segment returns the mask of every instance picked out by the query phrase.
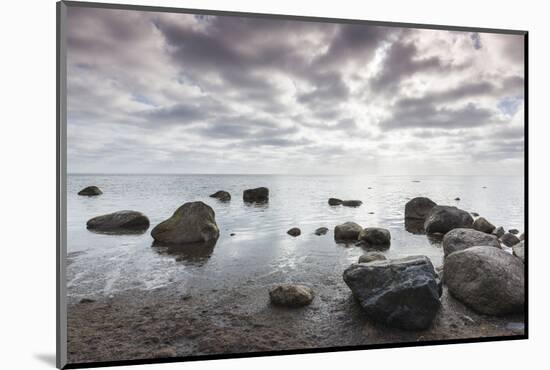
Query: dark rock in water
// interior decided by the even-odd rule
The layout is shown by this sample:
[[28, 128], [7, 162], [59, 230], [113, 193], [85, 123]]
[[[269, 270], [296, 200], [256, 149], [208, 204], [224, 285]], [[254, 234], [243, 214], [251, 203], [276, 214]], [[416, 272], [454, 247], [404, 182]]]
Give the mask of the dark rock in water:
[[412, 180], [413, 183], [419, 183], [422, 181], [418, 180]]
[[93, 303], [96, 301], [93, 299], [87, 298], [83, 298], [79, 301], [80, 304], [84, 304]]
[[479, 213], [475, 212], [470, 212], [473, 217], [479, 217]]
[[458, 201], [462, 200], [458, 197], [457, 197], [453, 200]]
[[506, 233], [500, 237], [500, 241], [504, 244], [509, 247], [511, 247], [520, 242], [519, 238], [513, 234], [511, 233]]
[[358, 207], [362, 205], [362, 201], [358, 200], [346, 200], [342, 201], [342, 203], [343, 206], [352, 207]]
[[301, 230], [299, 228], [295, 227], [290, 229], [287, 231], [287, 234], [292, 235], [290, 236], [296, 237], [300, 235], [301, 234]]
[[424, 220], [416, 219], [407, 219], [407, 217], [404, 221], [405, 226], [405, 230], [409, 232], [410, 233], [417, 235], [421, 235], [425, 234], [424, 224]]
[[186, 203], [177, 209], [171, 217], [157, 225], [151, 232], [151, 236], [158, 242], [165, 244], [181, 244], [201, 242], [209, 242], [217, 240], [219, 236], [219, 230], [215, 220], [215, 213], [212, 208], [203, 202], [198, 201]]
[[386, 260], [386, 258], [384, 254], [379, 252], [368, 252], [368, 253], [361, 255], [358, 260], [358, 263], [366, 263], [378, 260]]
[[375, 214], [375, 212], [369, 212], [369, 214]]
[[236, 234], [235, 233], [231, 233], [230, 236], [235, 236]]
[[332, 206], [336, 206], [341, 205], [343, 201], [339, 199], [335, 198], [330, 198], [329, 197], [328, 204]]
[[523, 311], [524, 301], [524, 265], [521, 260], [500, 249], [486, 246], [477, 246], [450, 254], [445, 260], [444, 269], [445, 283], [453, 297], [480, 313], [492, 315], [504, 315]]
[[479, 217], [474, 221], [473, 226], [472, 224], [473, 229], [489, 234], [490, 234], [495, 230], [495, 226], [488, 221], [483, 217]]
[[496, 236], [472, 229], [464, 228], [458, 228], [452, 230], [445, 234], [442, 243], [445, 257], [454, 252], [481, 245], [500, 248], [500, 244]]
[[420, 220], [424, 221], [434, 206], [437, 204], [430, 199], [425, 197], [416, 197], [407, 202], [405, 206], [405, 219], [413, 219]]
[[494, 229], [492, 233], [494, 235], [495, 235], [500, 238], [502, 236], [505, 234], [504, 228], [501, 226]]
[[334, 237], [336, 241], [354, 241], [358, 240], [359, 233], [364, 229], [356, 223], [352, 222], [347, 222], [340, 225], [335, 226], [334, 231]]
[[78, 192], [78, 195], [87, 196], [94, 196], [101, 195], [102, 193], [102, 191], [96, 186], [89, 186], [85, 188]]
[[458, 228], [471, 228], [473, 224], [473, 218], [469, 213], [454, 206], [439, 206], [439, 205], [432, 208], [425, 221], [424, 226], [427, 233], [440, 233], [444, 234], [453, 229]]
[[420, 330], [429, 327], [439, 309], [440, 305], [438, 288], [437, 275], [432, 264], [426, 256], [412, 256], [401, 259], [374, 261], [369, 263], [353, 264], [345, 270], [343, 276], [344, 280], [369, 317], [374, 320], [389, 326], [410, 330]]
[[272, 304], [281, 306], [292, 307], [298, 307], [305, 306], [310, 304], [314, 298], [314, 294], [312, 289], [306, 286], [302, 285], [290, 285], [281, 285], [276, 287], [269, 292], [270, 299]]
[[268, 188], [264, 187], [258, 187], [260, 188], [250, 189], [244, 190], [243, 195], [243, 200], [246, 202], [252, 202], [261, 203], [268, 202], [269, 198], [269, 192]]
[[523, 232], [519, 237], [519, 240], [523, 241], [525, 238], [525, 236]]
[[522, 260], [523, 263], [524, 261], [524, 256], [525, 250], [524, 241], [522, 241], [512, 246], [513, 254], [514, 255]]
[[219, 200], [224, 202], [226, 201], [230, 201], [231, 199], [231, 195], [226, 191], [221, 190], [216, 192], [215, 193], [210, 195], [210, 197], [215, 198]]
[[314, 233], [319, 236], [324, 235], [328, 232], [329, 229], [325, 227], [321, 227], [317, 229], [316, 229]]
[[519, 234], [519, 230], [517, 229], [509, 229], [508, 232], [515, 235]]
[[90, 230], [109, 233], [121, 233], [119, 234], [142, 232], [148, 229], [150, 223], [148, 218], [141, 213], [136, 211], [125, 210], [95, 217], [87, 221], [86, 227]]
[[386, 248], [390, 246], [391, 240], [391, 236], [389, 230], [382, 228], [372, 227], [363, 229], [358, 236], [358, 240], [364, 242], [368, 247], [381, 248]]

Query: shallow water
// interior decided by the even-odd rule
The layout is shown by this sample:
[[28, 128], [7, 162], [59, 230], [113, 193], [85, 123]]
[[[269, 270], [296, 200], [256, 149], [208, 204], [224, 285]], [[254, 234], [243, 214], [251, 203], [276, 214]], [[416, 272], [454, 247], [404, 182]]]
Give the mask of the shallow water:
[[[391, 247], [384, 253], [390, 258], [421, 254], [429, 257], [436, 267], [442, 264], [442, 250], [439, 242], [406, 231], [403, 223], [404, 207], [408, 199], [418, 196], [427, 196], [439, 204], [453, 205], [480, 214], [496, 225], [523, 230], [524, 208], [524, 194], [523, 177], [421, 176], [379, 176], [373, 177], [248, 175], [69, 175], [67, 200], [68, 254], [67, 280], [69, 297], [74, 300], [86, 296], [107, 296], [129, 289], [147, 290], [174, 284], [180, 292], [202, 289], [216, 289], [269, 286], [285, 282], [319, 284], [341, 278], [342, 271], [366, 251], [360, 247], [335, 243], [333, 236], [334, 225], [353, 220], [364, 227], [377, 226], [389, 229], [392, 237]], [[183, 203], [197, 200], [205, 202], [214, 209], [221, 234], [214, 248], [206, 250], [178, 250], [153, 247], [149, 230], [168, 217]], [[95, 216], [125, 209], [143, 212], [151, 220], [151, 228], [139, 235], [109, 235], [93, 233], [86, 229], [86, 221]], [[266, 185], [270, 190], [270, 202], [264, 205], [245, 205], [242, 200], [242, 190]], [[332, 207], [327, 204], [328, 197], [363, 200], [363, 206], [356, 208]], [[78, 191], [89, 185], [98, 185], [104, 193], [97, 197], [77, 196]], [[233, 199], [227, 204], [207, 196], [218, 190], [227, 190]], [[291, 227], [299, 227], [303, 233], [297, 239], [286, 234]], [[329, 232], [323, 236], [313, 235], [314, 229], [328, 226]]]

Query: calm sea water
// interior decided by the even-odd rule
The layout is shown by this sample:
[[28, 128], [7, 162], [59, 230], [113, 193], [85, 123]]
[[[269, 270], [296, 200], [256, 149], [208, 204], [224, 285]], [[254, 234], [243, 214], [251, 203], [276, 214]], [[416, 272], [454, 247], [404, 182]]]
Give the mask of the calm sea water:
[[[499, 227], [523, 229], [524, 207], [523, 177], [418, 176], [365, 177], [249, 175], [68, 175], [68, 260], [67, 277], [69, 298], [76, 299], [85, 296], [109, 296], [128, 289], [148, 290], [172, 284], [179, 290], [237, 288], [241, 286], [270, 286], [276, 283], [290, 282], [319, 284], [329, 278], [341, 279], [341, 272], [365, 252], [361, 247], [334, 243], [333, 226], [348, 221], [354, 221], [365, 227], [377, 226], [389, 229], [392, 237], [391, 246], [385, 253], [389, 258], [420, 254], [428, 256], [437, 267], [443, 263], [441, 245], [422, 235], [415, 235], [405, 231], [403, 219], [405, 202], [415, 196], [427, 196], [439, 204], [456, 205], [465, 210], [477, 212]], [[199, 199], [214, 208], [221, 236], [212, 250], [172, 250], [152, 246], [151, 228], [171, 215], [181, 204]], [[86, 230], [86, 221], [93, 217], [120, 210], [136, 210], [148, 215], [152, 227], [142, 235], [102, 235]], [[270, 190], [270, 202], [265, 205], [252, 206], [242, 203], [242, 190], [266, 185]], [[357, 208], [331, 207], [326, 203], [329, 197], [363, 200], [363, 205]], [[76, 192], [88, 185], [98, 185], [105, 193], [97, 197], [78, 196]], [[207, 196], [218, 190], [227, 190], [232, 196], [231, 202], [223, 203]], [[285, 233], [292, 227], [299, 227], [303, 234], [295, 239]], [[313, 235], [314, 230], [323, 225], [331, 230], [324, 236]]]

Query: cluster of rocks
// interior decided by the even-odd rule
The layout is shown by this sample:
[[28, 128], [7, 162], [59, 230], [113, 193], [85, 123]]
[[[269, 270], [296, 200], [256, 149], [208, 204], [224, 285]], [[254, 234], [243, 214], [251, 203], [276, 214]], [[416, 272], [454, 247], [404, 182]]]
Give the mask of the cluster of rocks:
[[339, 205], [350, 207], [357, 207], [361, 206], [363, 202], [359, 200], [343, 200], [336, 198], [329, 198], [327, 203], [331, 206], [341, 206]]
[[345, 243], [350, 242], [354, 242], [359, 245], [363, 245], [367, 247], [385, 249], [389, 247], [391, 243], [391, 235], [388, 229], [376, 227], [370, 227], [364, 228], [360, 225], [354, 222], [347, 222], [334, 227], [334, 238], [336, 242], [341, 242]]

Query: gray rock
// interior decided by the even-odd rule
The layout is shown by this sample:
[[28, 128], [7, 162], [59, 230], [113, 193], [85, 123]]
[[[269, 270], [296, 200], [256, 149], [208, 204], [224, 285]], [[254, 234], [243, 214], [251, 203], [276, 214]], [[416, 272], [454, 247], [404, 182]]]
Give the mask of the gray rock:
[[427, 216], [435, 205], [437, 204], [430, 199], [425, 197], [416, 197], [407, 202], [405, 206], [405, 219], [411, 219], [420, 220], [424, 221]]
[[263, 203], [268, 202], [269, 198], [269, 192], [268, 188], [264, 187], [261, 187], [257, 188], [244, 190], [243, 195], [243, 199], [245, 202], [254, 203]]
[[500, 237], [500, 241], [504, 244], [509, 247], [511, 247], [520, 242], [519, 238], [513, 234], [511, 233], [506, 233]]
[[219, 200], [224, 202], [232, 200], [231, 199], [231, 195], [226, 191], [221, 190], [216, 192], [215, 193], [210, 195], [210, 197], [215, 198]]
[[524, 261], [524, 256], [525, 250], [524, 241], [521, 241], [512, 247], [513, 252], [513, 256], [514, 255], [522, 260], [523, 263]]
[[269, 292], [270, 300], [272, 304], [281, 306], [292, 307], [298, 307], [305, 306], [310, 304], [314, 298], [314, 293], [312, 289], [306, 286], [302, 285], [296, 285], [288, 284], [286, 285], [281, 285], [276, 287]]
[[340, 225], [335, 226], [334, 231], [334, 237], [336, 241], [354, 241], [358, 240], [358, 236], [363, 229], [361, 226], [356, 223], [352, 222], [347, 222]]
[[492, 234], [495, 235], [500, 238], [502, 236], [505, 234], [504, 228], [501, 225], [493, 230]]
[[140, 212], [128, 210], [125, 210], [95, 217], [87, 221], [86, 227], [90, 230], [109, 233], [118, 233], [120, 234], [142, 232], [148, 229], [150, 223], [148, 218]]
[[319, 227], [321, 228], [317, 228], [314, 233], [319, 236], [324, 235], [328, 232], [329, 229], [325, 227]]
[[473, 217], [479, 217], [479, 213], [475, 212], [470, 212]]
[[519, 237], [519, 240], [522, 241], [525, 239], [525, 236], [523, 232]]
[[440, 305], [437, 275], [431, 262], [426, 256], [412, 256], [401, 259], [391, 260], [379, 260], [367, 263], [353, 264], [345, 270], [343, 276], [344, 280], [369, 317], [378, 322], [394, 327], [410, 330], [420, 330], [429, 327], [439, 309]]
[[426, 219], [424, 225], [425, 231], [430, 234], [436, 233], [440, 233], [444, 234], [453, 229], [458, 228], [471, 228], [473, 224], [473, 218], [469, 213], [454, 206], [438, 206], [433, 207]]
[[96, 186], [89, 186], [85, 188], [78, 192], [78, 195], [85, 196], [94, 196], [101, 195], [102, 193], [102, 191]]
[[341, 205], [343, 201], [339, 199], [335, 198], [330, 198], [329, 197], [328, 204], [332, 206], [336, 206]]
[[295, 227], [290, 229], [287, 231], [287, 234], [292, 235], [290, 236], [296, 237], [300, 235], [301, 234], [301, 230], [299, 228]]
[[479, 217], [474, 221], [473, 225], [473, 229], [489, 234], [490, 234], [495, 230], [495, 226], [488, 221], [483, 217]]
[[368, 253], [361, 255], [358, 260], [358, 263], [366, 263], [378, 260], [386, 260], [386, 258], [384, 254], [379, 252], [368, 252]]
[[500, 244], [496, 236], [472, 229], [462, 228], [458, 228], [452, 230], [445, 234], [442, 243], [445, 257], [454, 252], [476, 246], [484, 245], [500, 248]]
[[462, 200], [458, 197], [457, 197], [453, 200], [458, 201]]
[[391, 242], [391, 236], [389, 230], [382, 228], [372, 227], [363, 229], [358, 236], [358, 240], [364, 242], [367, 246], [377, 248], [375, 247], [380, 247], [385, 248], [389, 246]]
[[508, 232], [515, 235], [519, 234], [519, 230], [517, 229], [509, 229]]
[[362, 205], [362, 201], [358, 200], [346, 200], [342, 201], [342, 203], [343, 206], [352, 207], [358, 207]]
[[524, 301], [524, 265], [521, 260], [500, 249], [486, 246], [478, 246], [450, 254], [445, 260], [444, 269], [445, 283], [453, 297], [480, 313], [492, 315], [504, 315], [523, 311]]
[[177, 209], [171, 217], [157, 225], [151, 232], [151, 235], [157, 242], [165, 244], [181, 244], [205, 242], [215, 242], [219, 236], [219, 230], [215, 220], [215, 213], [212, 208], [203, 202], [198, 201], [186, 203]]

